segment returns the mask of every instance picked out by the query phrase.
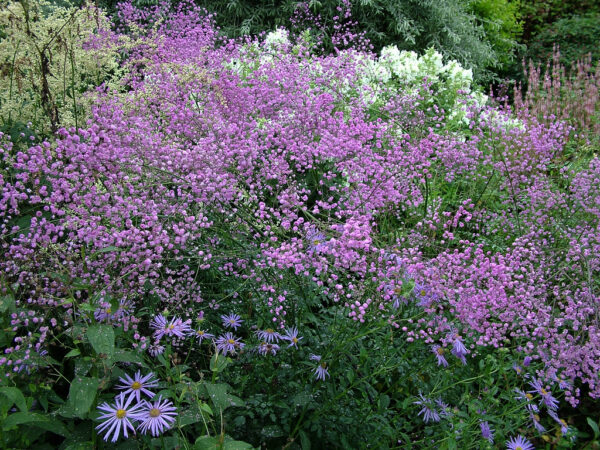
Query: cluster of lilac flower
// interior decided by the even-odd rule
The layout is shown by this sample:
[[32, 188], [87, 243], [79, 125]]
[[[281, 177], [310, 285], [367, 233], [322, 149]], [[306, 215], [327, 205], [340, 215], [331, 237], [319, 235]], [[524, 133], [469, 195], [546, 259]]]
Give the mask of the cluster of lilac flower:
[[[158, 381], [152, 372], [144, 376], [138, 370], [133, 378], [128, 375], [119, 379], [120, 384], [115, 387], [123, 392], [117, 395], [113, 404], [103, 403], [98, 407], [102, 414], [98, 417], [102, 422], [96, 428], [99, 433], [104, 433], [104, 440], [114, 442], [118, 441], [121, 431], [126, 439], [129, 432], [135, 433], [137, 423], [137, 430], [144, 434], [149, 433], [155, 437], [160, 435], [172, 427], [176, 419], [177, 411], [172, 402], [154, 394], [150, 389], [158, 387]], [[142, 399], [142, 394], [151, 400]]]

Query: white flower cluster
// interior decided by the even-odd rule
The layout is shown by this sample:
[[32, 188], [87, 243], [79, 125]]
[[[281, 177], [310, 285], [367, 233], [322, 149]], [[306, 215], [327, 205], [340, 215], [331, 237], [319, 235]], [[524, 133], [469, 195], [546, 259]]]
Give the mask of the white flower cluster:
[[276, 50], [282, 47], [285, 48], [290, 44], [288, 31], [282, 28], [278, 28], [275, 32], [269, 32], [266, 36], [264, 42], [265, 47], [269, 49]]

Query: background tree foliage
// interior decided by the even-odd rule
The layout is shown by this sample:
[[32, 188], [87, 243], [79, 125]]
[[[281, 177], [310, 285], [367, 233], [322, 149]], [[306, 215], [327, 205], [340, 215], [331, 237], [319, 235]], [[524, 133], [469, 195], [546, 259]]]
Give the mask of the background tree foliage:
[[[352, 20], [357, 23], [356, 31], [365, 33], [372, 43], [376, 52], [386, 45], [396, 44], [400, 50], [413, 50], [421, 53], [432, 46], [449, 59], [454, 59], [473, 69], [476, 80], [487, 81], [494, 78], [494, 71], [512, 59], [520, 31], [516, 4], [507, 0], [358, 0], [351, 2]], [[199, 0], [199, 4], [217, 14], [217, 21], [225, 34], [234, 37], [249, 34], [254, 34], [280, 26], [289, 26], [289, 19], [300, 2], [288, 0], [283, 2], [247, 0]], [[341, 1], [337, 0], [310, 0], [309, 6], [312, 13], [320, 15], [327, 30], [331, 34]]]

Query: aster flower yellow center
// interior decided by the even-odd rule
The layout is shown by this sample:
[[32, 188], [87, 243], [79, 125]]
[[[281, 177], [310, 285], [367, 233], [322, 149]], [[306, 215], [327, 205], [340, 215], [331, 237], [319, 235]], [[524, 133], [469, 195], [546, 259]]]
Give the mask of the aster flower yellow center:
[[175, 328], [175, 325], [173, 324], [169, 324], [167, 327], [167, 329], [171, 330]]
[[227, 340], [228, 344], [235, 344], [235, 341], [233, 339], [229, 339]]
[[425, 290], [421, 290], [420, 293], [421, 296], [425, 296], [426, 295], [426, 291]]
[[112, 309], [111, 308], [107, 308], [106, 311], [107, 314], [111, 314], [112, 313]]
[[274, 332], [274, 330], [269, 328], [265, 330], [267, 334], [273, 334]]
[[526, 393], [525, 396], [528, 400], [531, 400], [533, 398], [532, 394], [528, 393]]
[[326, 369], [327, 365], [324, 361], [322, 364], [321, 362], [321, 367], [324, 369]]
[[292, 340], [293, 343], [298, 343], [298, 339], [295, 337], [293, 337]]
[[542, 393], [540, 394], [544, 396], [548, 395], [548, 393], [543, 387], [540, 392]]
[[440, 355], [443, 355], [445, 351], [442, 347], [438, 347], [440, 348], [437, 348], [436, 352]]
[[560, 419], [560, 423], [564, 425], [565, 426], [567, 426], [567, 424], [565, 420], [564, 419]]
[[199, 331], [198, 329], [197, 334], [201, 336], [205, 334], [204, 331], [200, 330]]
[[153, 418], [160, 416], [160, 410], [156, 408], [152, 408], [149, 413], [150, 417], [154, 417]]
[[139, 381], [134, 381], [131, 386], [132, 389], [136, 390], [141, 389], [142, 385]]
[[117, 409], [116, 414], [117, 419], [121, 419], [125, 418], [127, 414], [126, 410], [122, 409]]

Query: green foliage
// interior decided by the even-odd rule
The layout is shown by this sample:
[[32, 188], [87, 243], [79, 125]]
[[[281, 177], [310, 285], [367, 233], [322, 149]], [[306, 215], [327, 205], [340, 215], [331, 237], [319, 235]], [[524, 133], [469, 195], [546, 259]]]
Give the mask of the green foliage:
[[570, 67], [578, 60], [583, 59], [588, 53], [592, 55], [592, 61], [600, 60], [600, 20], [600, 13], [590, 13], [583, 15], [575, 15], [562, 18], [541, 28], [540, 32], [533, 38], [528, 50], [528, 56], [535, 61], [544, 62], [552, 57], [554, 45], [560, 48], [560, 61], [563, 66]]
[[108, 19], [101, 11], [90, 5], [75, 7], [62, 6], [42, 0], [22, 0], [13, 2], [3, 2], [0, 7], [0, 114], [0, 130], [12, 134], [31, 134], [29, 122], [35, 133], [45, 135], [56, 130], [61, 126], [84, 126], [90, 100], [82, 94], [103, 82], [118, 69], [116, 53], [104, 50], [84, 49], [84, 44], [95, 34], [109, 29]]
[[[432, 46], [447, 58], [456, 60], [466, 67], [473, 69], [476, 80], [488, 80], [494, 77], [491, 69], [501, 66], [512, 58], [520, 29], [516, 14], [516, 5], [505, 0], [480, 0], [469, 3], [457, 0], [402, 0], [398, 1], [378, 0], [352, 1], [352, 20], [358, 23], [355, 32], [364, 32], [373, 44], [376, 51], [388, 45], [397, 45], [400, 50], [412, 50], [421, 53]], [[258, 2], [246, 0], [231, 1], [227, 0], [202, 0], [198, 3], [217, 14], [216, 20], [226, 35], [235, 36], [258, 33], [271, 30], [279, 26], [289, 26], [289, 19], [299, 2], [287, 1], [276, 5], [272, 2]], [[329, 35], [333, 32], [334, 17], [339, 15], [340, 2], [336, 0], [314, 0], [309, 2], [311, 12], [320, 15]]]
[[516, 47], [516, 43], [520, 37], [522, 32], [522, 24], [520, 20], [519, 3], [508, 0], [473, 0], [470, 7], [477, 18], [484, 28], [486, 36], [495, 52], [498, 58], [499, 67], [504, 67], [511, 63], [514, 57]]
[[529, 0], [520, 2], [519, 7], [523, 20], [523, 38], [525, 42], [529, 42], [546, 26], [562, 18], [572, 15], [582, 15], [587, 13], [600, 12], [600, 4], [595, 0]]

